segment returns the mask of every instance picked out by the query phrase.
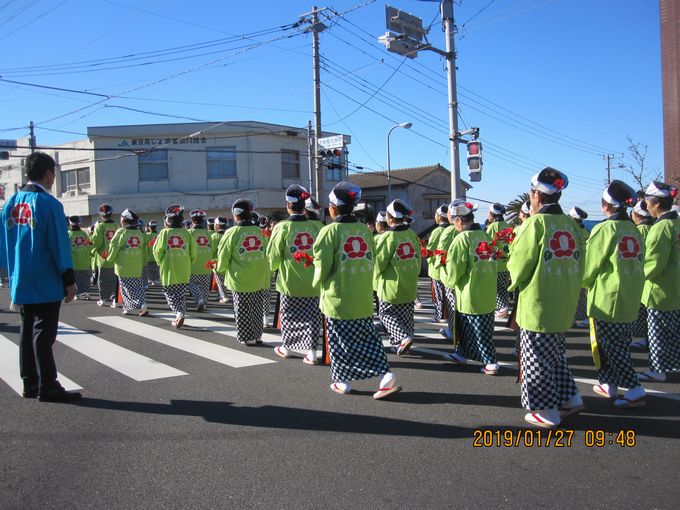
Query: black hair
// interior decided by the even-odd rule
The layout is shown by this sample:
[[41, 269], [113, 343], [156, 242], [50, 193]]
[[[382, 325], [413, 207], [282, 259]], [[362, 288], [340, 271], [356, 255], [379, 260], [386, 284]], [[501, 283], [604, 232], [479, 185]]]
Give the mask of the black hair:
[[[388, 212], [386, 212], [386, 216], [389, 218], [393, 219], [396, 223], [404, 223], [406, 218], [407, 217], [403, 217], [399, 218], [393, 216]], [[386, 222], [385, 223], [386, 225], [390, 225]]]
[[355, 205], [353, 204], [345, 204], [343, 205], [338, 205], [336, 206], [339, 211], [341, 215], [347, 215], [352, 214]]
[[[617, 213], [624, 212], [625, 214], [626, 210], [626, 206], [617, 206], [608, 202], [603, 198], [602, 197], [601, 202], [602, 207], [607, 207], [611, 209], [613, 211]], [[584, 220], [581, 220], [581, 224], [582, 222]]]
[[184, 220], [182, 215], [180, 215], [176, 216], [166, 217], [166, 223], [172, 228], [182, 228], [182, 225]]
[[290, 208], [294, 213], [299, 214], [303, 214], [305, 210], [305, 200], [299, 200], [295, 202], [288, 202], [288, 204]]
[[547, 194], [542, 192], [538, 190], [534, 190], [539, 194], [541, 204], [545, 205], [548, 204], [557, 204], [561, 197], [562, 192], [557, 192], [553, 194]]
[[664, 211], [668, 211], [672, 209], [673, 203], [674, 198], [669, 196], [667, 197], [662, 197], [648, 196], [647, 199], [653, 202], [658, 204], [660, 209]]
[[252, 221], [253, 216], [252, 211], [244, 211], [240, 214], [234, 216], [235, 219], [238, 218], [238, 221], [242, 222], [245, 221]]
[[460, 216], [461, 220], [466, 224], [475, 222], [474, 221], [474, 212], [471, 212], [464, 216]]
[[34, 182], [42, 180], [46, 175], [48, 170], [55, 171], [56, 165], [55, 161], [52, 157], [45, 153], [39, 152], [35, 152], [27, 157], [25, 162], [27, 179]]

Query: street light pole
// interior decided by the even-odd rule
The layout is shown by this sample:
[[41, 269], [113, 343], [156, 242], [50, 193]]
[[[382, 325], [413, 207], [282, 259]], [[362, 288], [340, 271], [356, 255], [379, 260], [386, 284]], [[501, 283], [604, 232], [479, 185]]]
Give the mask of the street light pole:
[[394, 125], [389, 130], [387, 136], [387, 189], [387, 204], [391, 203], [392, 198], [391, 189], [391, 171], [390, 148], [390, 136], [393, 130], [397, 128], [402, 128], [409, 129], [413, 126], [411, 122], [407, 122]]

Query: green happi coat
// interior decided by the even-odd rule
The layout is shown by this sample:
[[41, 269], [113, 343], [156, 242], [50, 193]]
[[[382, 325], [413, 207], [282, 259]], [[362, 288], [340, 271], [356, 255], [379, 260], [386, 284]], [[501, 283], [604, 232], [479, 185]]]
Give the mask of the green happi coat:
[[196, 259], [197, 246], [193, 236], [185, 228], [164, 228], [159, 233], [154, 244], [153, 251], [153, 255], [155, 260], [158, 265], [161, 279], [161, 284], [165, 286], [189, 283], [192, 263]]
[[299, 252], [312, 256], [313, 245], [318, 236], [322, 226], [319, 222], [309, 220], [303, 215], [292, 215], [288, 220], [277, 223], [273, 230], [267, 248], [267, 254], [271, 271], [278, 271], [276, 289], [279, 293], [293, 297], [319, 297], [319, 289], [313, 286], [314, 265], [305, 266], [305, 261], [298, 262], [293, 259], [294, 255]]
[[646, 250], [644, 270], [646, 280], [641, 300], [642, 304], [649, 308], [664, 311], [680, 310], [680, 220], [676, 212], [667, 212], [660, 216], [650, 229], [646, 241]]
[[334, 222], [322, 228], [314, 245], [313, 250], [315, 271], [314, 276], [314, 285], [319, 287], [321, 292], [320, 308], [323, 314], [330, 318], [342, 320], [352, 320], [370, 318], [373, 314], [372, 282], [375, 251], [375, 244], [373, 236], [367, 226], [358, 222], [353, 215], [343, 215], [336, 218]]
[[193, 228], [188, 230], [196, 240], [197, 250], [196, 258], [192, 264], [191, 274], [198, 275], [212, 274], [212, 270], [206, 265], [213, 257], [212, 236], [211, 232], [203, 228]]
[[137, 228], [126, 228], [119, 228], [110, 242], [108, 261], [114, 263], [115, 274], [124, 278], [138, 278], [142, 276], [142, 271], [148, 257], [148, 248], [145, 234]]
[[654, 223], [650, 221], [649, 223], [642, 223], [638, 225], [637, 226], [638, 232], [639, 232], [643, 242], [646, 243], [646, 239], [653, 224]]
[[76, 230], [69, 230], [68, 235], [71, 245], [71, 250], [73, 265], [73, 270], [91, 270], [92, 244], [87, 233], [79, 228]]
[[625, 214], [618, 214], [596, 225], [593, 229], [587, 243], [585, 269], [582, 285], [588, 289], [587, 314], [594, 319], [612, 323], [629, 323], [637, 319], [644, 282], [643, 264], [644, 256], [644, 245], [637, 229]]
[[[493, 241], [496, 234], [508, 228], [512, 229], [511, 225], [505, 221], [494, 221], [487, 226], [486, 231], [491, 241]], [[504, 258], [497, 260], [497, 268], [498, 272], [503, 272], [507, 271], [507, 260], [509, 257], [509, 245], [499, 240], [497, 246], [504, 252]]]
[[395, 304], [402, 304], [414, 302], [417, 296], [418, 284], [418, 278], [421, 267], [421, 257], [419, 239], [415, 232], [405, 225], [395, 227], [379, 236], [376, 245], [374, 271], [376, 279], [376, 291], [380, 301]]
[[97, 266], [101, 268], [111, 268], [115, 265], [107, 258], [103, 258], [101, 255], [109, 251], [110, 242], [119, 226], [110, 220], [98, 223], [95, 228], [90, 240], [91, 240], [93, 247], [93, 254], [96, 254], [95, 258]]
[[[433, 252], [437, 250], [439, 239], [449, 225], [447, 224], [439, 224], [432, 231], [426, 247], [429, 252]], [[428, 275], [432, 280], [440, 280], [440, 261], [438, 256], [432, 256], [427, 259]]]
[[442, 281], [445, 286], [455, 290], [457, 311], [470, 315], [481, 315], [491, 313], [495, 310], [496, 305], [497, 271], [497, 263], [492, 254], [483, 249], [483, 243], [491, 244], [491, 237], [477, 224], [473, 224], [469, 230], [462, 231], [455, 236], [448, 250], [446, 269]]
[[146, 264], [153, 262], [155, 262], [153, 258], [153, 248], [156, 239], [158, 235], [158, 232], [147, 232], [143, 235], [145, 235], [145, 243], [147, 247], [146, 254]]
[[258, 291], [269, 288], [270, 282], [270, 274], [268, 261], [265, 254], [266, 248], [266, 240], [262, 234], [261, 229], [250, 222], [243, 222], [226, 231], [219, 244], [217, 256], [217, 271], [225, 276], [225, 286], [232, 291], [241, 293]]
[[519, 290], [516, 319], [519, 326], [525, 330], [543, 333], [558, 333], [566, 331], [571, 327], [575, 314], [581, 286], [584, 261], [584, 245], [581, 237], [577, 231], [578, 227], [570, 216], [564, 215], [558, 204], [543, 206], [539, 212], [525, 221], [520, 228], [511, 246], [508, 268], [512, 282], [508, 290]]
[[[458, 232], [453, 225], [447, 226], [439, 237], [436, 250], [441, 250], [447, 252]], [[444, 282], [446, 278], [446, 264], [441, 264], [442, 255], [437, 255], [433, 257], [435, 261], [434, 264], [435, 269], [439, 270], [438, 276], [440, 281]], [[449, 259], [446, 255], [444, 259]]]

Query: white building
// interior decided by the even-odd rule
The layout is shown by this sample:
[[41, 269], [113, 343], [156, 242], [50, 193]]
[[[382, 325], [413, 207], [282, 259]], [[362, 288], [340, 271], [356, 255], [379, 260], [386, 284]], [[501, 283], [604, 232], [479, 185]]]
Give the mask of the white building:
[[[187, 211], [197, 207], [206, 210], [209, 216], [229, 215], [231, 204], [238, 198], [244, 197], [255, 201], [259, 212], [268, 215], [275, 211], [285, 211], [283, 192], [290, 184], [297, 183], [311, 190], [309, 169], [307, 131], [299, 128], [259, 122], [240, 121], [219, 123], [193, 123], [89, 127], [87, 139], [64, 144], [47, 151], [58, 163], [57, 179], [52, 192], [63, 202], [66, 214], [96, 219], [98, 206], [105, 202], [113, 205], [114, 215], [129, 207], [145, 219], [160, 219], [168, 206], [175, 203], [183, 205]], [[24, 182], [23, 163], [30, 150], [22, 148], [12, 151], [10, 161], [0, 161], [0, 183], [8, 197]], [[342, 168], [325, 168], [321, 198], [324, 206], [331, 188], [339, 181], [346, 179], [346, 170]], [[28, 139], [17, 140], [20, 148], [28, 146]], [[337, 135], [324, 132], [323, 137]]]

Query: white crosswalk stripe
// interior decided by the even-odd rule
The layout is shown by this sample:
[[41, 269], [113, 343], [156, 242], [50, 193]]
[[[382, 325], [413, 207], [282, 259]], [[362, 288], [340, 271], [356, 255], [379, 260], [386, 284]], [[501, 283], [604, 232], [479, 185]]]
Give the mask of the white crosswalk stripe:
[[275, 363], [275, 361], [198, 339], [173, 331], [135, 321], [121, 317], [109, 316], [92, 317], [90, 319], [117, 329], [123, 330], [159, 343], [171, 347], [229, 366], [236, 368]]
[[187, 373], [151, 359], [67, 324], [60, 322], [58, 331], [57, 340], [67, 346], [96, 361], [137, 381], [145, 381], [163, 378], [187, 375]]
[[[23, 383], [20, 376], [19, 363], [19, 346], [3, 335], [0, 335], [0, 351], [2, 354], [0, 357], [0, 378], [7, 384], [17, 393], [21, 395], [23, 391]], [[58, 380], [66, 390], [79, 390], [83, 388], [73, 381], [58, 373]]]

